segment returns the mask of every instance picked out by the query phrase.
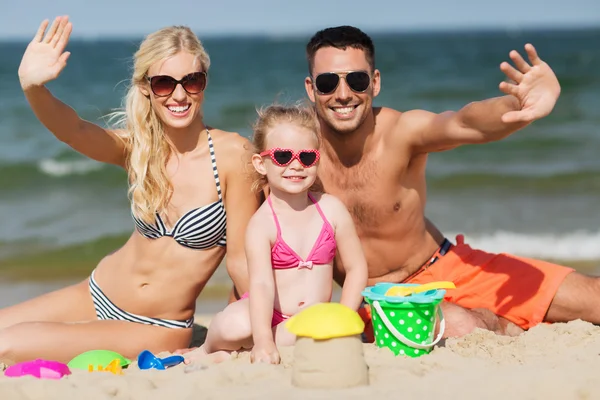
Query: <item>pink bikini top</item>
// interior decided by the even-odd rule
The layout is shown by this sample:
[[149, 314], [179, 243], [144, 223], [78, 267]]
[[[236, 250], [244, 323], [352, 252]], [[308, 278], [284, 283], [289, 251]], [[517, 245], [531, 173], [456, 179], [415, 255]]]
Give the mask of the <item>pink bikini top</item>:
[[308, 194], [309, 197], [315, 205], [323, 220], [323, 226], [318, 237], [306, 260], [302, 260], [294, 250], [288, 245], [284, 241], [281, 234], [281, 229], [276, 215], [273, 209], [270, 195], [267, 199], [272, 211], [277, 230], [277, 238], [271, 250], [271, 260], [273, 269], [306, 268], [312, 269], [313, 265], [322, 265], [330, 263], [334, 259], [336, 252], [336, 244], [335, 235], [332, 227], [326, 218], [318, 204], [312, 196]]

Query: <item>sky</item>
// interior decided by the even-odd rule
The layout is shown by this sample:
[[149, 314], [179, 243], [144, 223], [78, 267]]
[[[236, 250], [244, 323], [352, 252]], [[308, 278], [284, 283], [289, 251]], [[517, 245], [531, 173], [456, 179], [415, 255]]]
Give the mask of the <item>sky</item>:
[[0, 0], [0, 39], [27, 39], [33, 36], [40, 22], [46, 18], [51, 19], [58, 15], [69, 15], [73, 23], [73, 37], [92, 38], [123, 36], [138, 37], [168, 25], [186, 25], [202, 36], [261, 34], [272, 36], [309, 35], [322, 28], [339, 25], [354, 25], [370, 33], [382, 31], [400, 31], [490, 28], [515, 29], [600, 26], [600, 0], [349, 0], [344, 1], [332, 0], [179, 0], [175, 1], [159, 0], [97, 0]]

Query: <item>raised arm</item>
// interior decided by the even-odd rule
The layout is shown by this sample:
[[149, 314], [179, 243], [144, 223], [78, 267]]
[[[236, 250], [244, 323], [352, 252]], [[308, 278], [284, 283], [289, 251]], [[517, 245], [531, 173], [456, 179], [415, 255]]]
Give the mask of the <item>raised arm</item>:
[[327, 200], [332, 206], [334, 213], [335, 236], [337, 245], [337, 249], [340, 259], [345, 270], [345, 277], [342, 288], [340, 303], [357, 311], [363, 300], [361, 293], [367, 285], [368, 277], [368, 265], [352, 218], [345, 205], [339, 200], [333, 196], [329, 195]]
[[226, 159], [228, 164], [224, 188], [225, 204], [227, 215], [227, 244], [226, 267], [238, 293], [238, 297], [247, 292], [249, 288], [248, 277], [248, 267], [245, 249], [245, 233], [250, 220], [259, 207], [259, 196], [254, 194], [251, 189], [252, 183], [248, 168], [251, 168], [250, 162], [251, 154], [249, 141], [241, 136], [236, 135], [228, 140], [225, 157], [218, 157], [219, 160]]
[[47, 33], [48, 21], [43, 21], [40, 26], [36, 35], [27, 47], [19, 67], [18, 73], [22, 89], [33, 111], [42, 124], [60, 140], [79, 152], [95, 160], [108, 163], [124, 166], [126, 157], [124, 144], [115, 132], [103, 128], [80, 118], [73, 109], [53, 96], [44, 85], [48, 82], [56, 79], [65, 67], [71, 52], [64, 51], [71, 33], [72, 26], [67, 17], [57, 17]]
[[446, 150], [464, 144], [476, 144], [500, 140], [531, 123], [550, 114], [560, 94], [560, 84], [550, 66], [540, 59], [535, 49], [530, 43], [525, 48], [531, 65], [525, 61], [517, 51], [513, 50], [509, 54], [516, 68], [504, 61], [499, 68], [514, 83], [500, 82], [499, 89], [508, 95], [470, 103], [458, 111], [436, 114], [420, 110], [406, 112], [400, 119], [401, 130], [409, 133], [415, 152], [432, 152]]

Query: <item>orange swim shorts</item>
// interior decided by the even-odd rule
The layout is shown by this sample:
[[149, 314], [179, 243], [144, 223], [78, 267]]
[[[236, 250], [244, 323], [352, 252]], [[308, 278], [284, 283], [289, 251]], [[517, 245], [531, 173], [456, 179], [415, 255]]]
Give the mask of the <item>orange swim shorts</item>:
[[[544, 321], [548, 308], [564, 278], [574, 269], [543, 261], [505, 254], [495, 254], [475, 249], [464, 243], [464, 235], [457, 235], [455, 245], [450, 246], [445, 254], [439, 255], [439, 251], [432, 257], [435, 261], [429, 262], [404, 282], [422, 284], [434, 281], [451, 281], [456, 285], [456, 289], [447, 290], [444, 300], [466, 308], [485, 308], [525, 329], [530, 328]], [[365, 329], [365, 341], [372, 341], [370, 317], [370, 311], [367, 305], [358, 311], [367, 325]]]

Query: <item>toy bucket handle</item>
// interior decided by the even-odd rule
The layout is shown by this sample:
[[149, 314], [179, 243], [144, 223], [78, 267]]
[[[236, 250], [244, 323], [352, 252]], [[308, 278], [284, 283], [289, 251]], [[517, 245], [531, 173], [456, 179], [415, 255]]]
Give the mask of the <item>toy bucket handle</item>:
[[400, 341], [404, 344], [411, 347], [419, 349], [429, 349], [440, 341], [442, 337], [445, 330], [445, 320], [440, 306], [437, 311], [439, 318], [440, 323], [440, 327], [438, 335], [432, 343], [428, 344], [423, 344], [417, 343], [407, 338], [403, 335], [394, 327], [385, 314], [382, 309], [378, 301], [373, 301], [373, 305], [378, 315], [381, 319], [384, 324], [391, 333]]

